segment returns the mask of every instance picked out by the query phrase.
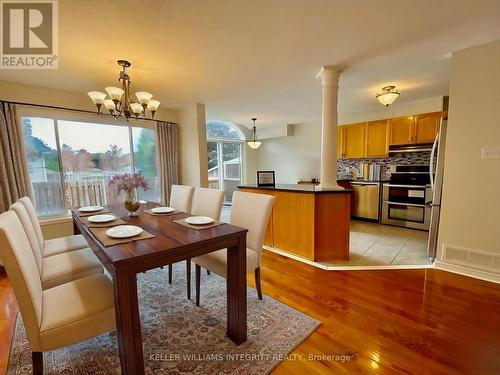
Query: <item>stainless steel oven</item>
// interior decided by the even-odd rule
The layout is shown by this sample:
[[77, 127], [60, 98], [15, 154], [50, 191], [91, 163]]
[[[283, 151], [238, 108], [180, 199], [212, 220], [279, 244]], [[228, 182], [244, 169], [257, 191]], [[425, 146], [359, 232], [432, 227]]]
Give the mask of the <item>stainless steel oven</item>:
[[[395, 171], [391, 175], [391, 182], [383, 184], [382, 199], [382, 208], [381, 223], [423, 230], [429, 230], [431, 211], [430, 207], [425, 204], [432, 199], [432, 190], [429, 181], [428, 166], [398, 166]], [[423, 170], [427, 167], [427, 171]]]

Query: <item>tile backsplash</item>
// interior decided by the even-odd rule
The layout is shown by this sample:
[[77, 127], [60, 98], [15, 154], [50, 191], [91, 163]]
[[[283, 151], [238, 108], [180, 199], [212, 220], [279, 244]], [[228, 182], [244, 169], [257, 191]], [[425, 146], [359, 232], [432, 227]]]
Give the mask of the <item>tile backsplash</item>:
[[337, 178], [340, 179], [352, 177], [352, 171], [358, 167], [360, 163], [369, 163], [379, 165], [381, 166], [381, 179], [384, 180], [390, 178], [390, 167], [393, 165], [428, 165], [430, 160], [430, 151], [424, 151], [422, 152], [412, 152], [391, 154], [391, 156], [386, 158], [364, 159], [365, 158], [357, 159], [339, 159], [337, 162]]

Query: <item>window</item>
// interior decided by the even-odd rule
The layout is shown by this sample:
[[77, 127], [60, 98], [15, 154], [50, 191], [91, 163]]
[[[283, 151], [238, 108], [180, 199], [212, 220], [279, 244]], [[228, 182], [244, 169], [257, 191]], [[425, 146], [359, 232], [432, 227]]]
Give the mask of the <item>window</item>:
[[123, 199], [123, 194], [108, 186], [108, 181], [112, 175], [134, 172], [141, 172], [150, 184], [150, 190], [138, 192], [140, 199], [159, 201], [160, 196], [159, 192], [156, 163], [156, 146], [154, 130], [145, 128], [33, 117], [22, 117], [22, 123], [24, 128], [26, 152], [36, 208], [39, 216], [56, 215], [66, 212], [68, 208], [84, 205], [120, 203]]
[[244, 142], [244, 138], [240, 131], [230, 122], [216, 120], [207, 122], [207, 135], [208, 171], [209, 187], [218, 189], [222, 189], [226, 191], [225, 201], [230, 203], [233, 193], [241, 183], [242, 167], [242, 145]]

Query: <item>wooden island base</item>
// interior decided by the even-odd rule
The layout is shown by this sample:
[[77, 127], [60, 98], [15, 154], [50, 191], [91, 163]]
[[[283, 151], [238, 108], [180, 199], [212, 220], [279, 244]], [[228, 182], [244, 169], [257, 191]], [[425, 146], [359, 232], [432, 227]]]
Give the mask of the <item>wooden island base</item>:
[[317, 261], [349, 260], [349, 252], [350, 210], [351, 190], [318, 190], [314, 185], [277, 185], [273, 187], [258, 187], [254, 185], [245, 185], [238, 188], [243, 191], [266, 194], [275, 196], [275, 202], [268, 225], [264, 242], [267, 246], [278, 249], [309, 260]]

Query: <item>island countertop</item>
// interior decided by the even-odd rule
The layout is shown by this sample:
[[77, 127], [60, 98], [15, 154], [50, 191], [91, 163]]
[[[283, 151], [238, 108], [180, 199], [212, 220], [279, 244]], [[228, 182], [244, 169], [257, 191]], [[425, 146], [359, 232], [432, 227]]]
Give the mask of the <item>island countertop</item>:
[[306, 184], [277, 184], [274, 186], [257, 186], [257, 184], [247, 184], [243, 185], [239, 185], [238, 188], [241, 189], [257, 189], [279, 191], [290, 191], [302, 193], [325, 194], [349, 194], [354, 190], [350, 189], [341, 189], [343, 190], [335, 189], [319, 189], [318, 185]]

